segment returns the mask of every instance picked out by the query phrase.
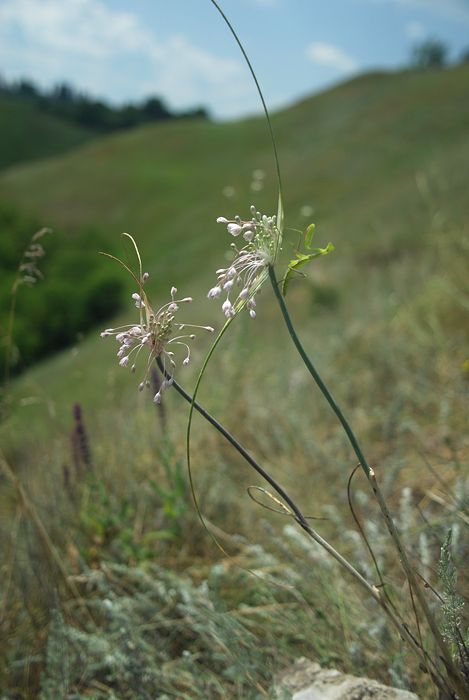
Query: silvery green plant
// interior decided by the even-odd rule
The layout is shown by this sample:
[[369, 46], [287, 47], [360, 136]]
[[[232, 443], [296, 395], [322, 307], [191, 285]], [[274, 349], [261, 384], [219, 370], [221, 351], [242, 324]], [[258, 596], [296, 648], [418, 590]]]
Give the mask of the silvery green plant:
[[460, 662], [467, 680], [469, 681], [469, 630], [463, 630], [462, 616], [464, 605], [464, 600], [459, 594], [457, 588], [457, 571], [453, 561], [452, 548], [452, 529], [450, 529], [441, 548], [440, 558], [438, 566], [438, 575], [442, 590], [442, 633], [444, 638], [451, 646], [453, 657]]

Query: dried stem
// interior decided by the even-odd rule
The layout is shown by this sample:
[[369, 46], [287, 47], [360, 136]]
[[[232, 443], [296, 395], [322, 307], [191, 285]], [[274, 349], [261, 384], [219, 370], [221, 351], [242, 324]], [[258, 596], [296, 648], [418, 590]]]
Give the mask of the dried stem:
[[47, 554], [60, 573], [68, 590], [78, 602], [89, 618], [93, 622], [91, 614], [73, 581], [69, 576], [62, 559], [55, 547], [35, 507], [30, 500], [21, 483], [1, 451], [0, 452], [0, 466], [3, 470], [18, 494], [19, 499], [25, 515], [29, 516], [31, 520], [34, 524]]

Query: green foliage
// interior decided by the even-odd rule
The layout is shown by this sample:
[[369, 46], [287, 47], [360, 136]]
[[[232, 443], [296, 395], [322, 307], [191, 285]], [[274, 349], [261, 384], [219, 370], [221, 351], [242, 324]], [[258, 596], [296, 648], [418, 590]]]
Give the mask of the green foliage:
[[80, 334], [117, 312], [120, 306], [124, 284], [118, 272], [98, 255], [101, 238], [99, 233], [91, 229], [84, 229], [71, 236], [66, 237], [58, 230], [42, 241], [46, 254], [34, 264], [38, 270], [37, 281], [33, 286], [15, 284], [27, 274], [18, 267], [29, 258], [23, 256], [38, 226], [33, 220], [20, 214], [13, 207], [3, 204], [0, 208], [0, 330], [3, 342], [0, 347], [0, 366], [4, 367], [7, 338], [13, 301], [13, 351], [10, 355], [13, 372], [19, 372], [40, 359], [75, 342]]
[[188, 524], [188, 515], [192, 513], [184, 461], [174, 455], [174, 449], [168, 440], [164, 440], [163, 446], [157, 450], [162, 470], [161, 475], [157, 478], [148, 478], [148, 494], [145, 500], [153, 516], [142, 528], [141, 532], [136, 533], [136, 526], [139, 516], [137, 512], [138, 506], [133, 498], [120, 497], [100, 479], [93, 476], [87, 477], [82, 485], [82, 497], [79, 517], [81, 533], [81, 549], [85, 560], [89, 563], [112, 559], [123, 562], [142, 562], [160, 556], [165, 549], [164, 543], [174, 546], [182, 543]]
[[85, 491], [86, 496], [82, 503], [79, 518], [79, 526], [82, 532], [80, 549], [87, 564], [95, 564], [102, 560], [114, 559], [120, 561], [140, 562], [150, 558], [155, 555], [154, 542], [165, 537], [159, 537], [160, 532], [151, 532], [136, 540], [134, 532], [135, 519], [136, 515], [134, 505], [130, 499], [124, 498], [118, 501], [107, 489], [104, 483], [98, 479], [92, 478], [87, 480]]
[[186, 468], [183, 460], [175, 456], [174, 449], [169, 441], [165, 440], [159, 454], [166, 479], [166, 485], [159, 483], [153, 478], [149, 483], [161, 503], [165, 520], [165, 529], [159, 531], [159, 537], [165, 537], [169, 539], [179, 539], [183, 534], [185, 523], [184, 519], [192, 505], [188, 488]]
[[67, 630], [61, 613], [58, 608], [54, 608], [52, 612], [52, 617], [49, 629], [46, 652], [45, 672], [41, 675], [41, 687], [40, 700], [68, 700], [69, 694], [71, 684], [70, 679], [70, 670], [69, 646], [67, 638]]
[[295, 257], [289, 262], [287, 270], [283, 280], [282, 292], [285, 297], [290, 282], [293, 276], [298, 273], [300, 269], [314, 259], [327, 255], [335, 249], [333, 244], [329, 242], [325, 248], [312, 248], [312, 241], [315, 228], [315, 224], [310, 224], [306, 229], [304, 235], [304, 247], [311, 252], [306, 254], [299, 251], [295, 251]]
[[462, 628], [462, 617], [464, 605], [464, 601], [457, 591], [457, 574], [452, 555], [452, 530], [449, 530], [442, 546], [438, 568], [438, 577], [443, 589], [441, 612], [442, 616], [441, 629], [444, 638], [452, 647], [455, 660], [464, 660], [469, 671], [469, 655], [467, 647], [469, 643], [469, 635], [467, 630], [465, 634]]
[[[110, 563], [105, 569], [87, 575], [89, 589], [95, 592], [89, 602], [94, 618], [100, 622], [84, 630], [70, 626], [52, 629], [49, 638], [50, 652], [43, 673], [41, 700], [64, 699], [63, 658], [69, 656], [70, 691], [78, 698], [86, 697], [93, 687], [96, 700], [109, 696], [106, 689], [110, 689], [122, 700], [178, 697], [182, 700], [214, 700], [228, 697], [253, 700], [257, 697], [256, 682], [265, 686], [269, 684], [274, 650], [271, 639], [260, 639], [234, 616], [226, 613], [216, 592], [205, 582], [200, 585], [151, 563], [146, 569], [131, 568]], [[62, 659], [58, 653], [62, 645]]]
[[413, 48], [412, 53], [411, 65], [418, 69], [442, 68], [446, 65], [448, 49], [446, 45], [441, 41], [437, 39], [427, 39], [422, 42]]
[[54, 115], [39, 110], [34, 102], [0, 92], [0, 169], [4, 169], [17, 164], [61, 154], [68, 150], [81, 146], [91, 140], [96, 134], [92, 131]]

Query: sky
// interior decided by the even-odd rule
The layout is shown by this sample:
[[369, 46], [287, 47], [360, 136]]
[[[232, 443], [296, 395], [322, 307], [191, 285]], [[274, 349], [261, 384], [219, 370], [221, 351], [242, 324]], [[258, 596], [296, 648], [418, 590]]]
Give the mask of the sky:
[[[4, 0], [0, 0], [0, 75], [9, 80], [29, 78], [45, 89], [63, 81], [90, 95], [103, 98], [114, 104], [142, 100], [151, 95], [161, 96], [171, 108], [180, 110], [202, 105], [217, 119], [233, 119], [260, 112], [261, 106], [253, 83], [238, 46], [210, 0]], [[379, 69], [397, 70], [408, 62], [412, 46], [427, 38], [437, 38], [448, 45], [450, 59], [456, 60], [469, 46], [469, 0], [218, 0], [234, 26], [253, 65], [269, 106], [274, 110], [362, 72]]]

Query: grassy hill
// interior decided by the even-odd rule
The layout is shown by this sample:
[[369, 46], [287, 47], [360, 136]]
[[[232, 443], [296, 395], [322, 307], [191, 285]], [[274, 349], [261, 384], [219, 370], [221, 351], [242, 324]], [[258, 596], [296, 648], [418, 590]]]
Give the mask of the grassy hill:
[[[274, 116], [273, 121], [282, 165], [287, 223], [291, 228], [303, 228], [311, 217], [318, 226], [318, 241], [334, 240], [338, 252], [324, 265], [347, 278], [353, 263], [366, 266], [399, 256], [399, 251], [421, 250], [432, 227], [462, 226], [469, 212], [469, 203], [466, 195], [469, 148], [469, 95], [465, 89], [469, 68], [465, 66], [450, 70], [365, 75], [298, 104]], [[132, 232], [141, 247], [147, 269], [152, 273], [152, 292], [161, 293], [172, 285], [201, 291], [211, 284], [210, 274], [226, 248], [226, 236], [214, 222], [217, 215], [247, 212], [252, 199], [263, 212], [275, 209], [276, 183], [269, 140], [263, 119], [249, 119], [241, 122], [222, 124], [184, 122], [144, 128], [102, 139], [58, 158], [12, 168], [0, 177], [0, 195], [49, 226], [64, 230], [63, 246], [80, 226], [94, 225], [115, 244], [121, 231]], [[263, 191], [250, 192], [251, 172], [258, 167], [267, 172]], [[98, 339], [90, 339], [83, 347], [83, 352], [101, 353]], [[300, 214], [305, 204], [315, 212], [308, 219]], [[235, 195], [227, 199], [222, 192], [225, 186], [234, 188]], [[31, 376], [40, 378], [45, 370], [40, 367]], [[57, 385], [67, 381], [58, 370]]]
[[[337, 252], [313, 265], [308, 279], [292, 283], [287, 301], [303, 340], [338, 401], [343, 404], [381, 479], [416, 561], [421, 557], [421, 532], [429, 530], [425, 557], [434, 587], [440, 544], [459, 516], [450, 507], [436, 506], [432, 492], [446, 504], [465, 487], [462, 465], [467, 461], [467, 313], [469, 306], [467, 224], [469, 212], [467, 164], [469, 160], [469, 65], [449, 70], [365, 75], [290, 107], [272, 117], [281, 161], [288, 232], [283, 254], [286, 258], [299, 230], [315, 220], [318, 245], [333, 240]], [[383, 627], [379, 612], [360, 603], [348, 580], [289, 533], [289, 520], [260, 509], [246, 497], [246, 488], [258, 480], [203, 423], [196, 420], [194, 434], [194, 475], [204, 514], [222, 529], [223, 544], [238, 546], [223, 530], [262, 544], [288, 567], [265, 557], [261, 567], [253, 551], [209, 568], [220, 555], [201, 529], [180, 479], [187, 411], [174, 391], [168, 391], [164, 413], [155, 413], [148, 394], [136, 392], [138, 378], [117, 366], [115, 344], [92, 333], [68, 350], [36, 366], [13, 384], [13, 415], [0, 428], [0, 436], [14, 468], [20, 473], [68, 567], [81, 573], [83, 559], [93, 572], [106, 559], [133, 567], [156, 557], [166, 569], [184, 568], [194, 581], [217, 589], [229, 618], [246, 601], [239, 591], [252, 590], [253, 610], [238, 613], [252, 635], [249, 649], [261, 648], [272, 618], [279, 623], [272, 652], [276, 665], [302, 653], [349, 670], [408, 685], [430, 698], [429, 678], [401, 653], [399, 640]], [[250, 203], [269, 214], [276, 210], [276, 179], [267, 129], [262, 118], [224, 124], [170, 123], [101, 139], [59, 157], [11, 168], [0, 177], [0, 196], [61, 232], [64, 247], [82, 226], [95, 225], [112, 246], [122, 231], [132, 232], [140, 245], [151, 295], [165, 300], [171, 284], [195, 298], [190, 317], [196, 322], [223, 325], [219, 304], [204, 299], [229, 244], [225, 228], [215, 223], [216, 216], [248, 215]], [[309, 514], [326, 518], [317, 525], [369, 573], [347, 506], [347, 479], [356, 462], [339, 428], [293, 351], [268, 287], [258, 299], [258, 319], [238, 318], [223, 340], [202, 387], [200, 399], [266, 465]], [[406, 590], [363, 482], [356, 485], [360, 513], [400, 600]], [[72, 420], [72, 404], [81, 404], [92, 454], [91, 475], [76, 467], [76, 425]], [[259, 592], [257, 579], [246, 584], [237, 566], [278, 575], [281, 587], [300, 591], [309, 608], [271, 586], [269, 596]], [[114, 578], [117, 594], [76, 576], [84, 597], [96, 589], [95, 611], [101, 594], [119, 601], [123, 590], [132, 598], [133, 575], [121, 569]], [[199, 696], [189, 683], [212, 671], [210, 652], [204, 647], [193, 670], [185, 666], [192, 697], [208, 697], [202, 682]], [[231, 680], [246, 676], [232, 670], [217, 675], [212, 698], [236, 697]], [[189, 389], [210, 340], [200, 338], [190, 366], [178, 377]], [[30, 607], [41, 606], [41, 588], [32, 583], [22, 591]], [[255, 168], [266, 172], [262, 191], [249, 188]], [[461, 536], [454, 553], [459, 565], [469, 554]], [[181, 694], [177, 679], [153, 691]], [[14, 520], [16, 495], [7, 489], [8, 512]], [[104, 671], [95, 671], [99, 689], [109, 683]], [[119, 323], [130, 323], [134, 310], [131, 303]], [[125, 697], [130, 680], [113, 687]], [[78, 663], [76, 684], [88, 682]], [[467, 515], [467, 494], [456, 502]], [[257, 679], [255, 653], [248, 675]], [[198, 648], [195, 640], [188, 634], [187, 649]], [[141, 577], [138, 584], [142, 597], [148, 583]], [[269, 617], [256, 618], [265, 603]], [[13, 614], [9, 623], [14, 631], [19, 625]], [[267, 696], [265, 676], [258, 681]], [[404, 619], [414, 619], [410, 605]], [[244, 688], [238, 697], [251, 697]]]
[[[422, 195], [415, 183], [418, 172], [444, 186], [452, 214], [462, 220], [466, 214], [463, 177], [467, 152], [469, 97], [464, 89], [469, 73], [466, 65], [452, 70], [365, 75], [275, 115], [274, 126], [280, 151], [286, 198], [291, 223], [298, 222], [298, 210], [305, 202], [313, 205], [317, 222], [349, 242], [351, 236], [341, 228], [344, 222], [360, 231], [355, 240], [375, 239], [374, 228], [384, 222], [387, 228], [399, 229], [404, 237], [411, 215], [418, 217], [422, 209]], [[111, 238], [124, 229], [133, 231], [144, 246], [150, 240], [153, 248], [146, 253], [155, 261], [178, 247], [180, 241], [205, 248], [213, 244], [214, 228], [210, 217], [221, 209], [247, 207], [251, 169], [264, 167], [268, 174], [266, 190], [258, 197], [260, 205], [271, 209], [276, 187], [269, 140], [262, 118], [237, 123], [219, 124], [183, 122], [143, 128], [103, 139], [58, 159], [14, 168], [0, 178], [1, 195], [42, 217], [45, 223], [65, 226], [71, 231], [79, 225], [99, 222]], [[223, 185], [233, 185], [237, 194], [230, 201], [222, 196]]]
[[55, 156], [85, 143], [96, 136], [92, 130], [83, 128], [69, 123], [64, 119], [43, 112], [32, 103], [1, 92], [0, 97], [0, 170], [17, 163]]

